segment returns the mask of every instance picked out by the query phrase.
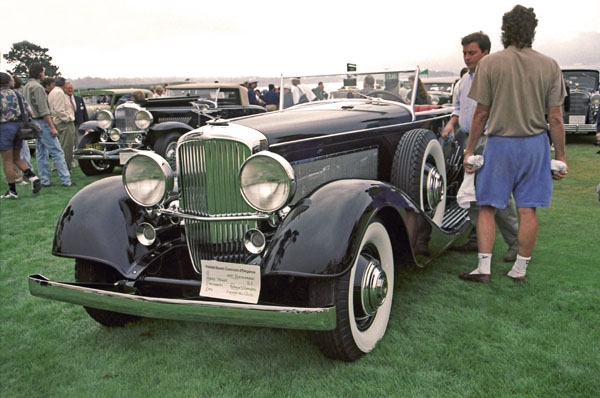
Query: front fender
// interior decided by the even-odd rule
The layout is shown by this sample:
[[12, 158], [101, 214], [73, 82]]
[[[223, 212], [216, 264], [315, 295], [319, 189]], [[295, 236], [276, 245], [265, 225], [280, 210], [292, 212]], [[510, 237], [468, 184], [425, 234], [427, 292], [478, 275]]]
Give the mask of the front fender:
[[173, 121], [168, 121], [166, 122], [158, 123], [151, 126], [149, 130], [155, 131], [178, 130], [191, 131], [193, 128], [189, 125], [181, 122]]
[[78, 128], [80, 130], [91, 130], [98, 131], [102, 130], [98, 125], [98, 121], [96, 120], [90, 120], [81, 124]]
[[334, 276], [342, 274], [351, 266], [358, 251], [362, 236], [370, 220], [379, 212], [386, 209], [386, 222], [394, 221], [385, 227], [394, 230], [394, 234], [399, 241], [395, 244], [395, 255], [403, 250], [410, 256], [410, 246], [405, 224], [407, 211], [417, 210], [396, 187], [382, 182], [366, 180], [339, 180], [323, 186], [315, 191], [308, 197], [300, 201], [289, 214], [276, 232], [265, 253], [263, 263], [265, 274], [282, 274], [304, 276]]
[[72, 258], [81, 258], [106, 264], [116, 269], [123, 274], [127, 274], [134, 261], [148, 252], [148, 248], [140, 244], [136, 238], [136, 228], [144, 217], [144, 211], [139, 207], [128, 197], [122, 184], [120, 175], [105, 178], [87, 186], [78, 192], [70, 201], [60, 216], [55, 233], [53, 245], [53, 255]]

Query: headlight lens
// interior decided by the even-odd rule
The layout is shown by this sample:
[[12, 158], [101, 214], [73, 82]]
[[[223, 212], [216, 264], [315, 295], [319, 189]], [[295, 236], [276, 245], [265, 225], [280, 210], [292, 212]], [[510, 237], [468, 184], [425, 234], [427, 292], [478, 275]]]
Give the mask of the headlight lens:
[[96, 117], [97, 123], [98, 121], [98, 126], [103, 129], [109, 129], [112, 125], [113, 120], [113, 116], [112, 113], [106, 110], [102, 110], [100, 111], [99, 111]]
[[109, 133], [109, 137], [111, 141], [116, 142], [120, 139], [121, 135], [121, 131], [117, 128], [112, 128]]
[[153, 117], [151, 113], [146, 110], [141, 110], [136, 113], [135, 120], [135, 125], [140, 129], [146, 129], [150, 126], [153, 121]]
[[591, 96], [590, 100], [593, 105], [596, 106], [600, 105], [600, 94], [595, 94]]
[[173, 190], [174, 178], [172, 170], [167, 161], [157, 154], [149, 151], [142, 151], [131, 157], [125, 165], [123, 171], [123, 183], [126, 191], [132, 200], [140, 205], [148, 207], [154, 206], [161, 203], [169, 197]]
[[259, 211], [268, 213], [277, 211], [287, 205], [294, 195], [296, 186], [294, 172], [290, 164], [282, 156], [269, 152], [264, 151], [257, 154], [249, 158], [241, 167], [239, 176], [240, 180], [240, 190], [242, 195], [248, 204], [253, 208]]

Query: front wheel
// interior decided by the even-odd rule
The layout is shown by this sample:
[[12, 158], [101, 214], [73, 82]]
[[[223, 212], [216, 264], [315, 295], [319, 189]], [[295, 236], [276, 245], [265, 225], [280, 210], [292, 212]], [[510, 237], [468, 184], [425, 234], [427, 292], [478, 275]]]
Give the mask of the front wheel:
[[[105, 265], [91, 261], [76, 259], [75, 268], [75, 279], [77, 282], [92, 283], [115, 283], [119, 278], [117, 272]], [[97, 309], [96, 308], [84, 307], [86, 311], [94, 320], [103, 325], [111, 327], [118, 326], [123, 326], [128, 323], [138, 321], [139, 317], [132, 315]]]
[[350, 271], [336, 280], [320, 282], [311, 294], [311, 300], [313, 304], [317, 303], [320, 297], [326, 297], [331, 290], [333, 294], [333, 301], [336, 307], [337, 326], [334, 330], [315, 333], [316, 342], [321, 350], [327, 357], [348, 361], [353, 361], [370, 352], [385, 333], [388, 323], [393, 299], [394, 269], [392, 245], [386, 229], [380, 221], [374, 220], [368, 226], [362, 238], [358, 254]]
[[176, 132], [172, 132], [163, 135], [159, 137], [154, 145], [154, 151], [167, 160], [172, 169], [175, 170], [176, 168], [176, 155], [177, 141], [182, 134]]
[[[84, 174], [88, 176], [92, 176], [111, 173], [114, 170], [116, 163], [115, 161], [104, 159], [78, 159], [79, 166]], [[84, 149], [89, 145], [91, 145], [98, 141], [94, 136], [88, 134], [82, 138], [79, 144], [79, 148]]]

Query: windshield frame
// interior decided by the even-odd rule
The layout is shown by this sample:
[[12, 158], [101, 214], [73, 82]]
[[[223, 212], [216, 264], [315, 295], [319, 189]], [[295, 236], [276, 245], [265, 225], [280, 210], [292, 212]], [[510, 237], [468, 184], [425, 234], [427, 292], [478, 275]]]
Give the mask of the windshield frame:
[[[418, 66], [416, 69], [398, 70], [389, 70], [365, 72], [354, 72], [356, 71], [328, 74], [304, 75], [292, 75], [286, 76], [281, 73], [280, 82], [280, 87], [279, 110], [284, 110], [284, 99], [286, 82], [290, 84], [292, 79], [312, 79], [323, 78], [344, 77], [344, 81], [347, 80], [355, 79], [355, 83], [358, 83], [358, 77], [373, 75], [388, 75], [397, 74], [397, 76], [406, 75], [407, 77], [414, 76], [415, 81], [415, 85], [417, 85], [420, 78], [420, 69]], [[414, 105], [416, 101], [417, 90], [412, 90], [411, 98], [407, 98], [408, 102], [406, 103], [398, 101], [393, 101], [409, 106], [414, 109]], [[361, 92], [357, 85], [352, 88], [347, 88], [359, 97], [371, 98]], [[378, 91], [383, 89], [376, 88], [372, 91]], [[345, 85], [340, 88], [346, 87]]]

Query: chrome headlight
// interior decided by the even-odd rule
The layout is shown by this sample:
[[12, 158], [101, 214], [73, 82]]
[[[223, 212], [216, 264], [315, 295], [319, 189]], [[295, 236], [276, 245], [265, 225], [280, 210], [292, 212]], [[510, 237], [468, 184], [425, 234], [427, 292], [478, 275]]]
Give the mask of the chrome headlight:
[[111, 112], [106, 110], [102, 110], [100, 111], [99, 111], [96, 117], [97, 123], [98, 121], [98, 126], [103, 129], [108, 129], [112, 126], [113, 120], [113, 116]]
[[600, 94], [593, 94], [590, 99], [590, 102], [595, 106], [596, 106], [600, 105]]
[[143, 109], [139, 111], [138, 111], [135, 116], [135, 125], [140, 129], [146, 129], [150, 126], [153, 121], [153, 117], [151, 113], [144, 109]]
[[117, 128], [112, 128], [109, 133], [109, 137], [111, 141], [115, 142], [119, 141], [119, 140], [121, 136], [121, 131]]
[[282, 156], [269, 152], [265, 151], [257, 154], [246, 160], [242, 166], [239, 174], [241, 194], [249, 205], [253, 208], [259, 211], [269, 213], [279, 210], [288, 204], [295, 194], [296, 183], [293, 168]]
[[148, 151], [141, 151], [130, 158], [125, 165], [123, 169], [123, 182], [126, 192], [134, 202], [142, 206], [150, 207], [161, 203], [169, 197], [173, 190], [174, 182], [174, 178], [172, 170], [167, 161], [156, 153]]

